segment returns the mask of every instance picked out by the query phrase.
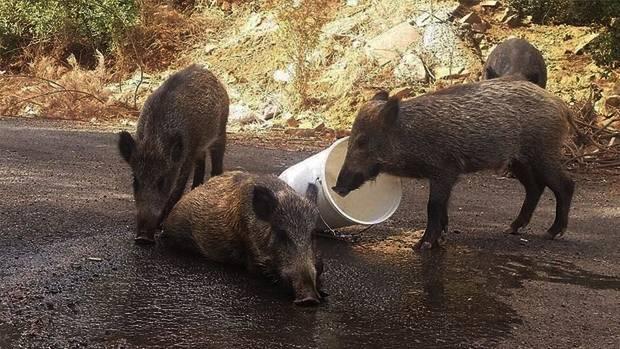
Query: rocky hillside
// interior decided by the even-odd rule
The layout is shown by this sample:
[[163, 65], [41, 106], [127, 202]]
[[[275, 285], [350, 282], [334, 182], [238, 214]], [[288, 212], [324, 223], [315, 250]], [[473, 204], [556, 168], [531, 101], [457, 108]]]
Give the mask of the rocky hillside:
[[[142, 52], [142, 57], [158, 56], [157, 64], [141, 64], [129, 74], [117, 74], [106, 65], [103, 55], [94, 70], [84, 68], [69, 55], [64, 65], [55, 70], [53, 63], [39, 59], [29, 65], [38, 77], [58, 82], [62, 89], [43, 80], [7, 84], [8, 79], [0, 79], [0, 107], [4, 114], [79, 118], [93, 121], [104, 120], [110, 115], [123, 115], [131, 124], [146, 96], [174, 70], [191, 63], [203, 63], [217, 73], [227, 86], [231, 97], [231, 131], [250, 131], [273, 128], [310, 129], [347, 129], [359, 105], [378, 88], [385, 88], [407, 97], [453, 84], [477, 80], [485, 58], [495, 45], [510, 36], [525, 37], [542, 51], [549, 68], [548, 89], [574, 104], [590, 98], [596, 102], [596, 111], [607, 116], [614, 114], [614, 109], [606, 108], [606, 99], [610, 96], [608, 106], [619, 106], [612, 90], [620, 71], [595, 65], [588, 51], [588, 44], [597, 37], [599, 29], [564, 25], [533, 25], [530, 18], [516, 14], [501, 1], [476, 1], [386, 0], [380, 1], [346, 0], [288, 1], [196, 1], [192, 10], [175, 10], [166, 3], [156, 5], [145, 22], [154, 22], [162, 34], [173, 30], [174, 35], [159, 35], [162, 39]], [[165, 52], [166, 40], [176, 48], [186, 39], [186, 46]], [[82, 79], [89, 82], [88, 89], [78, 94], [64, 91], [80, 91]], [[62, 96], [71, 96], [67, 102], [54, 100]], [[99, 107], [89, 109], [85, 104], [91, 102]]]

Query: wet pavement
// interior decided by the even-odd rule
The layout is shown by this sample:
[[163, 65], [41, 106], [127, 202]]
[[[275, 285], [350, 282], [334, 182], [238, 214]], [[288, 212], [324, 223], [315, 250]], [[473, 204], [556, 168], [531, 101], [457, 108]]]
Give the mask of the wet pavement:
[[[500, 233], [517, 212], [524, 193], [516, 181], [488, 175], [467, 176], [456, 187], [451, 206], [451, 233], [445, 248], [420, 254], [407, 248], [424, 226], [427, 189], [425, 181], [406, 181], [403, 203], [392, 219], [361, 234], [357, 243], [320, 239], [320, 247], [325, 260], [324, 290], [330, 294], [328, 301], [316, 308], [295, 307], [289, 294], [266, 281], [235, 267], [224, 266], [156, 247], [144, 248], [133, 245], [133, 209], [130, 192], [130, 173], [116, 152], [113, 133], [64, 130], [52, 122], [33, 126], [26, 120], [0, 120], [0, 348], [140, 348], [144, 347], [273, 348], [428, 348], [549, 347], [620, 348], [620, 178], [603, 176], [579, 176], [570, 230], [562, 240], [547, 241], [542, 233], [553, 219], [554, 201], [546, 192], [529, 231], [523, 236], [507, 236]], [[311, 153], [258, 148], [233, 143], [228, 147], [225, 162], [228, 169], [240, 167], [253, 172], [278, 173]]]

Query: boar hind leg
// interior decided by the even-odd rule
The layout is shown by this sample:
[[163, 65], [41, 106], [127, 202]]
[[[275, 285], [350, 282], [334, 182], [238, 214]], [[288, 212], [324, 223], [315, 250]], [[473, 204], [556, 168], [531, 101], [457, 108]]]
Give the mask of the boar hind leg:
[[206, 161], [206, 152], [199, 152], [195, 161], [194, 170], [194, 176], [192, 184], [192, 189], [200, 185], [204, 182], [205, 171]]
[[225, 150], [226, 140], [226, 135], [224, 131], [215, 142], [211, 145], [209, 149], [210, 153], [212, 167], [211, 168], [211, 176], [216, 176], [222, 174], [223, 170], [223, 162]]
[[441, 235], [442, 231], [447, 229], [448, 220], [447, 219], [447, 212], [448, 204], [452, 188], [456, 181], [457, 177], [452, 175], [444, 175], [444, 177], [430, 178], [430, 189], [429, 200], [427, 206], [427, 224], [426, 229], [422, 238], [416, 246], [422, 249], [428, 249], [437, 246], [437, 241]]
[[514, 161], [510, 166], [512, 172], [525, 188], [526, 194], [522, 207], [516, 219], [512, 223], [507, 231], [512, 234], [518, 234], [520, 228], [525, 227], [529, 222], [544, 190], [545, 185], [541, 183], [541, 180], [537, 179], [535, 174], [531, 166], [525, 163]]
[[555, 196], [556, 200], [556, 213], [554, 222], [547, 232], [550, 238], [553, 238], [558, 235], [562, 236], [566, 229], [568, 224], [568, 217], [573, 195], [575, 185], [573, 180], [569, 177], [563, 169], [561, 163], [559, 161], [551, 163], [543, 164], [538, 169], [539, 173], [538, 176], [541, 177], [545, 185], [551, 189]]

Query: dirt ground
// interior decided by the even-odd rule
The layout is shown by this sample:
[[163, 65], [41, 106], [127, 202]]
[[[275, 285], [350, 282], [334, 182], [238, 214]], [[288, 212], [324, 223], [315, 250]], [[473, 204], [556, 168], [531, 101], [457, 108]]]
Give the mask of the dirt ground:
[[[362, 233], [354, 243], [320, 239], [326, 265], [324, 288], [330, 295], [327, 302], [315, 308], [293, 307], [289, 295], [260, 278], [232, 268], [165, 251], [159, 247], [143, 248], [133, 245], [133, 208], [129, 170], [117, 154], [114, 134], [108, 130], [91, 130], [58, 122], [0, 118], [0, 348], [141, 348], [145, 347], [282, 348], [356, 348], [361, 347], [404, 348], [620, 348], [620, 176], [597, 174], [575, 174], [577, 185], [569, 230], [561, 240], [548, 241], [542, 234], [552, 222], [555, 204], [551, 194], [546, 192], [525, 235], [517, 236], [501, 234], [517, 213], [524, 193], [517, 181], [483, 173], [462, 178], [453, 194], [450, 211], [452, 231], [444, 248], [423, 253], [410, 250], [425, 225], [427, 182], [405, 180], [402, 205], [391, 219]], [[317, 150], [316, 146], [296, 140], [289, 150], [282, 138], [271, 147], [250, 145], [244, 137], [234, 136], [225, 159], [227, 169], [240, 168], [259, 173], [278, 173]], [[354, 233], [360, 230], [359, 226], [345, 230]]]

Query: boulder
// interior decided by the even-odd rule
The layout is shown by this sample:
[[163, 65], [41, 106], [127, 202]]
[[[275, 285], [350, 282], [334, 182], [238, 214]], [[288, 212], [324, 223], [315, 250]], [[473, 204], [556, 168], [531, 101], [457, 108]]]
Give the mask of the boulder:
[[496, 8], [500, 5], [499, 1], [496, 1], [489, 0], [485, 1], [482, 1], [479, 6], [491, 8]]
[[383, 65], [389, 62], [396, 62], [411, 44], [419, 41], [421, 37], [420, 33], [417, 28], [416, 28], [407, 22], [403, 22], [371, 39], [367, 45], [367, 54], [381, 65]]
[[482, 22], [482, 20], [475, 12], [471, 12], [467, 14], [458, 21], [461, 23], [467, 23], [471, 24], [480, 23]]
[[593, 33], [588, 35], [587, 35], [582, 39], [581, 39], [579, 43], [575, 48], [573, 52], [576, 54], [582, 54], [588, 47], [591, 43], [593, 41], [597, 38], [599, 37], [600, 33]]
[[506, 25], [512, 28], [519, 26], [521, 23], [520, 19], [518, 15], [510, 15], [504, 22]]
[[606, 98], [605, 105], [607, 108], [611, 108], [609, 107], [620, 109], [620, 95], [611, 95]]
[[228, 121], [231, 124], [240, 124], [242, 125], [251, 123], [257, 120], [255, 113], [246, 105], [237, 103], [238, 104], [231, 104], [229, 108], [229, 112]]
[[409, 82], [425, 82], [427, 78], [426, 73], [426, 69], [424, 64], [420, 57], [413, 53], [408, 53], [403, 56], [401, 60], [397, 66], [394, 70], [394, 76], [398, 79], [402, 81]]
[[490, 24], [486, 22], [482, 22], [480, 23], [476, 23], [472, 24], [472, 30], [476, 33], [484, 33], [490, 28]]

